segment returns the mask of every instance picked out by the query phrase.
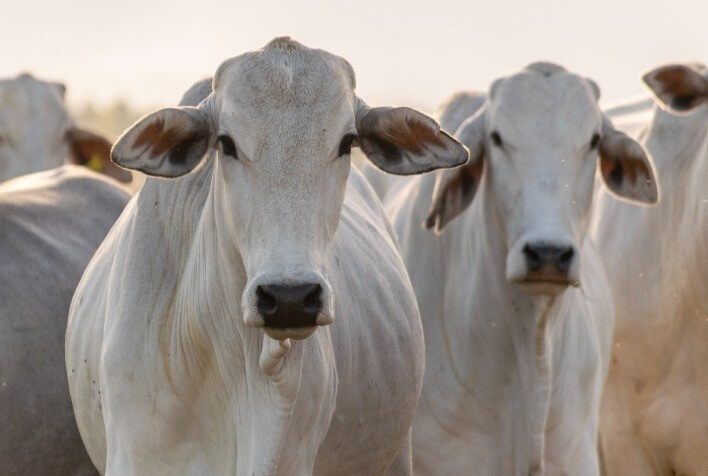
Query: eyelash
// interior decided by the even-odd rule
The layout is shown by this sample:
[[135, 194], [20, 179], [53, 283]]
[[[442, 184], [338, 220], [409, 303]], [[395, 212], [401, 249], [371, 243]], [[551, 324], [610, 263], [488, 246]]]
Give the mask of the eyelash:
[[238, 156], [233, 139], [227, 135], [223, 134], [218, 136], [217, 140], [217, 144], [220, 144], [223, 154], [229, 156], [233, 157], [234, 159], [238, 159]]
[[349, 155], [351, 152], [352, 144], [356, 138], [354, 134], [346, 134], [342, 139], [339, 146], [337, 157], [341, 157], [345, 155]]

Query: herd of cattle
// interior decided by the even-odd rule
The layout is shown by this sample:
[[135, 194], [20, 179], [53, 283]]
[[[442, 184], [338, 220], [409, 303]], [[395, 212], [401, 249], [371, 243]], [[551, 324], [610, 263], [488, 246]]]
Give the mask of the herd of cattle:
[[[197, 82], [175, 106], [142, 117], [114, 143], [73, 124], [63, 104], [64, 86], [24, 75], [0, 83], [0, 474], [259, 474], [708, 475], [708, 69], [698, 64], [666, 64], [643, 75], [654, 97], [600, 110], [598, 84], [551, 63], [535, 63], [493, 82], [488, 91], [455, 93], [440, 109], [436, 120], [407, 107], [370, 107], [356, 95], [354, 70], [343, 58], [278, 37], [263, 48], [224, 61], [211, 78]], [[130, 181], [133, 170], [148, 177], [133, 197], [118, 181]], [[359, 148], [368, 161], [353, 168], [352, 147]]]

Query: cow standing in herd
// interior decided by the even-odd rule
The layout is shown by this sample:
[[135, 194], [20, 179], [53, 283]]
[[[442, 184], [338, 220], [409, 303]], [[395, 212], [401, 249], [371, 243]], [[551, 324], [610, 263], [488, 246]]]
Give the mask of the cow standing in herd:
[[64, 338], [70, 302], [85, 267], [128, 201], [128, 193], [112, 180], [81, 167], [66, 165], [56, 169], [24, 176], [0, 184], [0, 465], [0, 474], [7, 475], [81, 475], [95, 474], [95, 470], [84, 447], [75, 421], [67, 383], [64, 359]]
[[28, 74], [22, 74], [15, 79], [0, 80], [0, 182], [22, 175], [50, 169], [68, 163], [87, 166], [96, 171], [101, 172], [123, 182], [129, 182], [132, 176], [129, 172], [118, 167], [110, 162], [110, 153], [111, 143], [103, 137], [85, 129], [78, 127], [70, 117], [64, 104], [64, 96], [66, 89], [63, 84], [39, 80]]
[[[355, 95], [354, 71], [343, 58], [283, 38], [222, 63], [213, 77], [195, 83], [177, 107], [158, 110], [135, 123], [115, 144], [74, 124], [64, 105], [65, 86], [24, 75], [0, 82], [0, 442], [0, 474], [406, 474], [559, 475], [708, 475], [706, 397], [708, 393], [708, 246], [705, 221], [708, 148], [708, 71], [700, 64], [674, 64], [653, 69], [642, 78], [656, 97], [600, 111], [598, 85], [551, 63], [535, 63], [492, 84], [487, 93], [462, 92], [454, 95], [440, 108], [440, 123], [410, 108], [371, 108]], [[149, 177], [134, 199], [113, 180], [65, 163], [82, 164], [127, 183], [135, 170]], [[366, 156], [363, 174], [352, 166], [352, 146]]]
[[605, 194], [600, 199], [595, 235], [606, 262], [610, 286], [614, 292], [617, 317], [613, 355], [603, 402], [601, 437], [608, 475], [648, 474], [708, 475], [708, 320], [708, 239], [706, 215], [708, 195], [708, 72], [701, 66], [675, 64], [657, 68], [644, 75], [644, 81], [655, 94], [657, 104], [640, 140], [653, 157], [661, 180], [662, 198], [658, 206], [640, 209], [618, 202]]
[[[416, 301], [392, 232], [378, 201], [360, 173], [350, 167], [349, 150], [354, 143], [381, 169], [404, 175], [465, 164], [468, 152], [427, 116], [407, 108], [370, 108], [354, 95], [354, 72], [345, 60], [320, 50], [309, 49], [287, 38], [278, 38], [262, 49], [224, 61], [213, 78], [213, 89], [205, 99], [189, 93], [180, 107], [160, 110], [140, 120], [117, 141], [112, 152], [115, 163], [150, 175], [89, 265], [72, 302], [66, 341], [66, 363], [77, 422], [89, 453], [100, 472], [108, 474], [378, 474], [410, 474], [411, 468], [410, 430], [423, 378], [423, 338]], [[194, 91], [209, 90], [200, 82]]]
[[[595, 171], [599, 168], [602, 178], [614, 194], [636, 201], [654, 203], [658, 197], [652, 167], [641, 146], [613, 128], [598, 107], [599, 90], [593, 82], [548, 63], [534, 63], [519, 73], [494, 81], [484, 103], [470, 94], [458, 94], [443, 108], [441, 124], [470, 149], [470, 162], [462, 167], [397, 183], [387, 192], [385, 200], [419, 304], [426, 340], [426, 375], [413, 432], [414, 466], [421, 474], [598, 474], [597, 441], [600, 400], [609, 361], [613, 324], [613, 309], [601, 259], [588, 238]], [[439, 236], [420, 227], [434, 228]]]

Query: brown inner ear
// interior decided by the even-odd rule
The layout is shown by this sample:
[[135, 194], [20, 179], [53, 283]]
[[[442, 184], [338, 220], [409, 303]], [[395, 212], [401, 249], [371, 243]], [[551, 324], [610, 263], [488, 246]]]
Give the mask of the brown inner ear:
[[444, 143], [437, 130], [414, 115], [409, 113], [403, 108], [389, 110], [382, 114], [367, 114], [362, 121], [363, 139], [375, 142], [387, 159], [399, 159], [401, 149], [416, 154], [421, 154], [425, 149], [424, 144], [431, 144], [443, 147]]
[[667, 96], [663, 98], [674, 110], [683, 111], [691, 109], [706, 99], [707, 92], [705, 87], [701, 88], [691, 76], [687, 77], [687, 73], [683, 68], [675, 67], [666, 67], [654, 73], [654, 78], [652, 82], [659, 90], [655, 92], [660, 96]]
[[463, 211], [470, 204], [478, 189], [482, 178], [483, 170], [483, 157], [481, 156], [471, 160], [467, 164], [455, 170], [454, 175], [445, 185], [439, 196], [433, 199], [437, 201], [433, 205], [429, 215], [424, 223], [424, 228], [431, 228], [435, 226], [437, 233], [451, 220]]
[[207, 133], [199, 129], [190, 128], [189, 117], [182, 117], [172, 120], [169, 129], [165, 125], [166, 123], [164, 118], [160, 118], [151, 123], [144, 128], [135, 140], [133, 146], [135, 148], [148, 147], [152, 155], [159, 156], [169, 151], [168, 159], [173, 163], [182, 164], [186, 163], [190, 148], [195, 144], [207, 138]]
[[73, 158], [75, 163], [81, 165], [87, 165], [93, 156], [99, 156], [102, 162], [109, 160], [111, 147], [111, 143], [101, 136], [90, 132], [79, 129], [71, 129], [67, 134], [67, 139], [70, 145]]

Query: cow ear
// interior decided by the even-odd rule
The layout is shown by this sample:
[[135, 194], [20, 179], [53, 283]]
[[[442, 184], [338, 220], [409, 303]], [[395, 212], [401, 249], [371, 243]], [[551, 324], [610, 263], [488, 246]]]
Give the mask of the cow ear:
[[111, 146], [111, 142], [102, 136], [93, 132], [76, 127], [67, 130], [66, 138], [70, 148], [70, 162], [79, 165], [85, 166], [97, 172], [105, 174], [119, 181], [126, 183], [131, 181], [132, 175], [130, 172], [120, 168], [113, 164], [110, 158]]
[[485, 117], [484, 110], [480, 110], [478, 113], [464, 121], [456, 134], [460, 141], [467, 146], [470, 152], [470, 158], [467, 164], [457, 168], [440, 172], [436, 178], [429, 214], [422, 226], [428, 229], [433, 228], [437, 234], [441, 233], [444, 226], [468, 207], [471, 203], [480, 185], [484, 167], [484, 145]]
[[369, 108], [361, 104], [356, 116], [357, 143], [372, 163], [381, 170], [396, 175], [409, 175], [418, 174], [438, 169], [460, 166], [468, 160], [468, 153], [465, 147], [447, 133], [441, 129], [435, 120], [415, 110], [405, 107], [391, 108], [387, 107]]
[[599, 166], [601, 175], [605, 184], [616, 195], [630, 201], [648, 204], [657, 203], [659, 196], [659, 191], [652, 163], [645, 149], [638, 143], [623, 133], [614, 129], [609, 120], [604, 119], [603, 132], [599, 145]]
[[198, 107], [179, 107], [159, 110], [140, 119], [117, 140], [111, 152], [113, 162], [124, 168], [143, 172], [148, 175], [171, 178], [181, 176], [193, 171], [202, 160], [212, 144], [213, 128], [206, 112]]
[[686, 65], [678, 64], [674, 64], [659, 67], [648, 72], [642, 78], [644, 82], [652, 91], [663, 108], [678, 112], [686, 112], [708, 102], [708, 78]]

